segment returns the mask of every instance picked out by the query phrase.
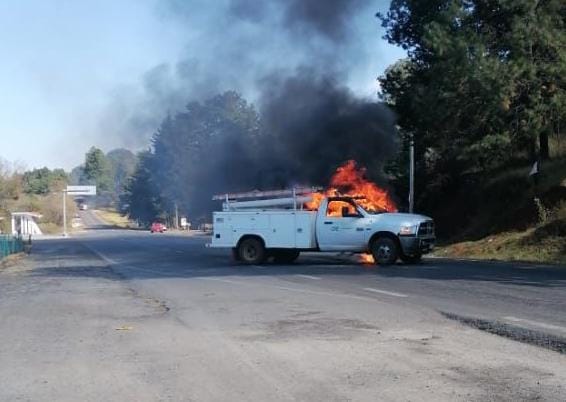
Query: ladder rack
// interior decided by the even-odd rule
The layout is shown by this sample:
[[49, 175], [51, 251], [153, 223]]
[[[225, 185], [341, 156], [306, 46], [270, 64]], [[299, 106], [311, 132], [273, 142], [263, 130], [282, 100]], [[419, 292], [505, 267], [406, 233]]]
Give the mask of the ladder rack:
[[273, 208], [277, 207], [282, 208], [286, 206], [292, 207], [296, 210], [303, 207], [304, 204], [313, 200], [310, 195], [323, 189], [319, 187], [297, 187], [292, 189], [265, 191], [261, 191], [257, 190], [249, 192], [235, 193], [231, 193], [216, 195], [212, 198], [215, 201], [224, 201], [223, 206], [223, 211], [234, 211], [240, 209], [258, 209]]

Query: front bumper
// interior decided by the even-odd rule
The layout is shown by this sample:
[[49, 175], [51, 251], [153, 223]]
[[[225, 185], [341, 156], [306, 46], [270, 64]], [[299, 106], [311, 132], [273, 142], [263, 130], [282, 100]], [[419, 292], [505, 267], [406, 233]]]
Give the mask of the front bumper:
[[425, 254], [430, 252], [434, 249], [435, 241], [435, 237], [427, 237], [405, 236], [401, 236], [399, 237], [402, 249], [404, 255], [410, 256], [419, 255]]

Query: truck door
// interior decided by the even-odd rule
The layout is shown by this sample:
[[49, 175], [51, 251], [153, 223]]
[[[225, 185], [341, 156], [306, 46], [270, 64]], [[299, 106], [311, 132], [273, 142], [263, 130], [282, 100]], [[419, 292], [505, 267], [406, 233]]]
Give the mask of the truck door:
[[319, 247], [321, 251], [365, 251], [367, 244], [367, 234], [365, 228], [367, 225], [367, 218], [360, 214], [353, 202], [346, 200], [329, 200], [326, 212], [323, 216], [319, 216], [317, 224], [317, 234]]

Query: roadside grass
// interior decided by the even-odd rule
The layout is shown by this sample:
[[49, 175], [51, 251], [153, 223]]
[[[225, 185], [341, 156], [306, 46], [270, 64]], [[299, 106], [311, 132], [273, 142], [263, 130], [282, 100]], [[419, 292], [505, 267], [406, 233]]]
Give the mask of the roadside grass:
[[25, 257], [25, 253], [21, 252], [22, 253], [18, 253], [10, 255], [2, 259], [0, 259], [0, 269], [4, 269], [16, 265]]
[[439, 248], [435, 251], [434, 255], [443, 257], [458, 258], [484, 259], [506, 261], [519, 261], [558, 264], [566, 264], [566, 255], [565, 238], [555, 237], [548, 238], [542, 241], [533, 241], [533, 235], [536, 229], [530, 229], [525, 232], [510, 232], [493, 235], [480, 240], [457, 243]]
[[549, 213], [546, 222], [523, 231], [502, 232], [485, 237], [479, 240], [459, 242], [438, 248], [434, 254], [438, 256], [457, 258], [487, 259], [509, 261], [523, 261], [543, 263], [566, 264], [566, 202], [562, 202], [559, 207]]
[[46, 234], [57, 234], [62, 232], [63, 230], [63, 226], [52, 222], [40, 222], [38, 225], [43, 233]]
[[100, 209], [94, 210], [94, 213], [103, 221], [107, 224], [119, 228], [125, 229], [129, 229], [138, 228], [135, 224], [126, 217], [121, 215], [120, 213], [113, 209], [107, 208]]

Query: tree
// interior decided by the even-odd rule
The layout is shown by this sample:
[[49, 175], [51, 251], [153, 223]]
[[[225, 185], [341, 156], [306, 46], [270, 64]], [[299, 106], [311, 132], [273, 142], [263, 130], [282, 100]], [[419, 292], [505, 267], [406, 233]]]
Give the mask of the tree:
[[84, 169], [82, 165], [80, 165], [72, 169], [69, 175], [69, 184], [76, 185], [80, 185], [87, 184], [87, 182], [84, 176]]
[[0, 209], [5, 209], [7, 200], [17, 200], [20, 196], [22, 192], [22, 175], [17, 168], [12, 167], [10, 163], [0, 158]]
[[182, 213], [204, 219], [211, 210], [210, 197], [216, 192], [241, 190], [255, 183], [258, 172], [254, 170], [253, 160], [257, 153], [260, 130], [259, 117], [253, 106], [248, 104], [238, 93], [230, 91], [213, 97], [203, 102], [190, 102], [182, 113], [166, 117], [153, 139], [154, 149], [152, 179], [158, 186], [165, 201], [160, 205], [171, 213], [176, 203]]
[[125, 149], [116, 149], [109, 151], [106, 155], [106, 159], [108, 160], [110, 167], [110, 176], [112, 180], [112, 189], [117, 198], [123, 191], [129, 177], [133, 175], [136, 169], [138, 160], [135, 154], [129, 150]]
[[138, 155], [138, 163], [134, 173], [128, 180], [125, 186], [125, 190], [121, 197], [121, 201], [125, 208], [125, 211], [129, 218], [137, 221], [143, 224], [148, 225], [158, 217], [162, 209], [162, 200], [159, 193], [159, 189], [153, 179], [153, 155], [149, 152], [144, 152]]
[[68, 182], [68, 176], [63, 169], [56, 169], [52, 171], [46, 167], [39, 169], [34, 169], [30, 171], [26, 171], [23, 175], [22, 182], [23, 180], [23, 191], [28, 194], [45, 195], [51, 192], [61, 191]]
[[107, 191], [112, 190], [110, 165], [102, 150], [95, 147], [92, 147], [85, 156], [85, 163], [83, 169], [84, 177], [88, 182], [88, 183], [96, 185], [99, 191]]
[[566, 55], [563, 46], [566, 41], [565, 17], [566, 7], [561, 0], [393, 0], [388, 13], [379, 17], [387, 31], [386, 38], [392, 43], [402, 47], [408, 51], [408, 60], [387, 71], [380, 79], [385, 98], [400, 116], [399, 123], [404, 132], [414, 135], [421, 147], [421, 158], [428, 154], [430, 158], [428, 166], [439, 177], [448, 177], [448, 182], [466, 173], [481, 172], [485, 173], [506, 165], [512, 159], [548, 157], [548, 135], [563, 135], [560, 129], [565, 118], [565, 97]]

